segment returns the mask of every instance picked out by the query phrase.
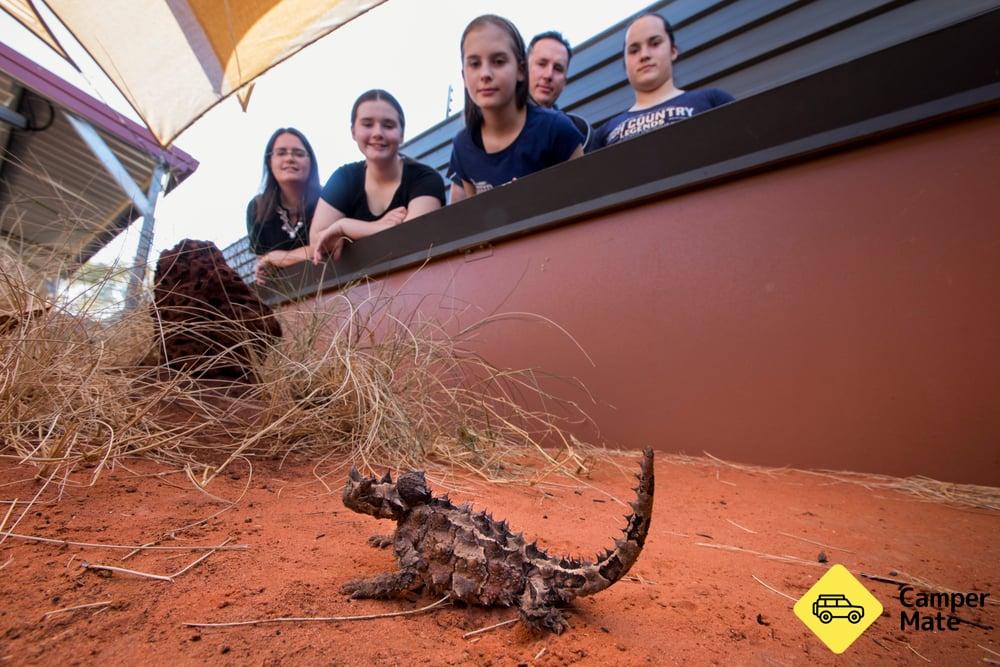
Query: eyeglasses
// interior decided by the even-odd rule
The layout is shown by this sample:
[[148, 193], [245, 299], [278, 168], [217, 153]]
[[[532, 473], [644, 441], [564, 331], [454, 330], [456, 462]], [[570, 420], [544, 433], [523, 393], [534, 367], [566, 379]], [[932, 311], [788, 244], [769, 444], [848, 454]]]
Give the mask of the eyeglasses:
[[298, 159], [303, 159], [308, 157], [308, 153], [301, 149], [295, 148], [291, 149], [283, 148], [279, 148], [274, 150], [269, 155], [273, 157], [284, 158], [290, 155]]

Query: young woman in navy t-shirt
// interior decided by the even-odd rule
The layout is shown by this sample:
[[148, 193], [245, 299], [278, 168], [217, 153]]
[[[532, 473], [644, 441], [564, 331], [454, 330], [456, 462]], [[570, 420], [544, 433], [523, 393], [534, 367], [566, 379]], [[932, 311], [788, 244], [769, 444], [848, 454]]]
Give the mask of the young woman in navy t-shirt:
[[589, 148], [593, 150], [624, 141], [672, 124], [734, 100], [726, 91], [715, 88], [686, 91], [676, 87], [673, 78], [673, 63], [678, 56], [671, 24], [659, 14], [647, 13], [639, 16], [630, 23], [626, 31], [624, 58], [627, 75], [635, 96], [635, 104], [629, 109], [611, 118], [596, 132]]
[[366, 160], [345, 165], [336, 170], [322, 189], [310, 230], [313, 263], [321, 263], [328, 254], [338, 260], [346, 243], [377, 233], [441, 207], [445, 202], [444, 181], [434, 169], [398, 154], [405, 126], [405, 118], [400, 104], [392, 95], [383, 90], [374, 89], [363, 94], [355, 101], [351, 114], [352, 135]]
[[453, 202], [505, 184], [534, 172], [583, 154], [583, 137], [570, 120], [561, 113], [529, 104], [525, 46], [522, 38], [515, 26], [505, 19], [494, 15], [484, 15], [472, 20], [462, 35], [461, 50], [465, 88], [465, 128], [455, 136], [448, 175], [451, 181], [451, 198]]

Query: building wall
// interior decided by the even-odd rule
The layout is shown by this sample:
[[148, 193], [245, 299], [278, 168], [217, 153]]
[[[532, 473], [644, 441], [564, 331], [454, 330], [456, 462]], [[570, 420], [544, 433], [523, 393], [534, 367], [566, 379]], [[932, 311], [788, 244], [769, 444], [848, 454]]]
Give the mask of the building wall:
[[[473, 343], [495, 365], [535, 368], [566, 378], [579, 378], [598, 402], [586, 407], [601, 433], [582, 427], [579, 434], [625, 448], [645, 446], [761, 464], [923, 475], [954, 481], [1000, 485], [1000, 226], [996, 221], [996, 174], [1000, 172], [1000, 116], [989, 114], [625, 209], [388, 276], [353, 291], [356, 298], [370, 290], [399, 294], [397, 308], [418, 308], [457, 327], [496, 313], [531, 313], [559, 324], [573, 339], [537, 318], [520, 316], [489, 326]], [[586, 395], [561, 382], [549, 383], [559, 394], [582, 400]]]

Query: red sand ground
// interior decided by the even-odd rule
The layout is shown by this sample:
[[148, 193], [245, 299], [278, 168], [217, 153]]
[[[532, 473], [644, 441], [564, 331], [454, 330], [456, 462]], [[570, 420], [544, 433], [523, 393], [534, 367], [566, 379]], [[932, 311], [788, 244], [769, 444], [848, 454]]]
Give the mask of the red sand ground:
[[[459, 664], [501, 665], [628, 664], [746, 664], [753, 665], [926, 663], [953, 665], [1000, 659], [1000, 643], [991, 631], [965, 624], [950, 632], [901, 631], [895, 585], [864, 581], [885, 606], [885, 614], [841, 657], [834, 656], [791, 613], [792, 602], [758, 583], [753, 576], [798, 599], [827, 567], [771, 560], [752, 554], [703, 547], [698, 544], [728, 545], [815, 561], [820, 551], [856, 572], [915, 577], [958, 591], [980, 590], [1000, 599], [1000, 565], [996, 550], [1000, 513], [931, 504], [898, 492], [877, 492], [794, 471], [770, 475], [705, 464], [684, 464], [663, 458], [656, 464], [657, 488], [651, 533], [631, 579], [575, 604], [570, 630], [560, 636], [533, 634], [517, 623], [465, 639], [463, 634], [516, 616], [512, 610], [445, 607], [414, 616], [336, 623], [289, 623], [201, 630], [183, 626], [183, 622], [220, 622], [287, 616], [357, 615], [414, 609], [434, 601], [350, 601], [337, 590], [345, 580], [392, 569], [392, 553], [368, 548], [367, 535], [388, 530], [388, 523], [351, 513], [312, 476], [310, 465], [257, 463], [246, 494], [239, 505], [164, 544], [217, 544], [230, 537], [248, 550], [218, 552], [170, 583], [116, 573], [108, 577], [81, 567], [84, 560], [168, 575], [197, 558], [197, 553], [146, 552], [123, 562], [121, 551], [40, 544], [9, 538], [0, 547], [0, 663], [5, 664]], [[57, 502], [47, 492], [16, 527], [17, 533], [95, 543], [140, 544], [217, 512], [224, 505], [195, 490], [183, 475], [137, 477], [122, 469], [104, 474], [94, 488], [67, 489]], [[622, 523], [623, 508], [599, 491], [556, 477], [559, 486], [540, 488], [479, 486], [476, 494], [451, 494], [490, 509], [555, 551], [591, 554], [608, 545]], [[30, 499], [39, 489], [30, 470], [7, 465], [0, 470], [0, 499]], [[600, 463], [589, 483], [627, 500], [631, 479], [610, 465]], [[216, 496], [237, 499], [249, 479], [242, 463], [208, 488]], [[999, 606], [960, 610], [962, 618], [991, 627], [1000, 621]], [[104, 601], [110, 605], [44, 616], [47, 611]], [[143, 474], [164, 470], [139, 461], [129, 468]], [[822, 548], [804, 539], [840, 548]]]

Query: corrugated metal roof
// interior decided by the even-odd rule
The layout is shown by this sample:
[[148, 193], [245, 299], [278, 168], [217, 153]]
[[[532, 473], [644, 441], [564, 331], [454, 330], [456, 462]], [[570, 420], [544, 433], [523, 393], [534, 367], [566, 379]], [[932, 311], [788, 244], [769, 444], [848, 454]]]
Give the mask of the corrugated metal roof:
[[163, 160], [170, 170], [168, 191], [192, 174], [199, 163], [179, 148], [161, 149], [148, 130], [0, 43], [0, 104], [28, 119], [35, 129], [19, 130], [0, 122], [0, 236], [31, 264], [45, 263], [48, 273], [69, 270], [85, 261], [142, 214], [67, 120], [70, 113], [91, 125], [138, 186], [146, 192], [157, 164]]

